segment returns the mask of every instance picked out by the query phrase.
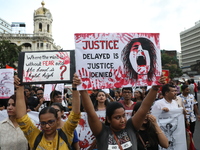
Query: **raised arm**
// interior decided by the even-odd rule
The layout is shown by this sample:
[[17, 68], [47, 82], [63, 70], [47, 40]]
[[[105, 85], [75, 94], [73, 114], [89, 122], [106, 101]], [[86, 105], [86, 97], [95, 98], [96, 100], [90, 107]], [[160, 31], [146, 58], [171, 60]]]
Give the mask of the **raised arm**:
[[150, 90], [148, 94], [143, 101], [140, 107], [137, 112], [136, 112], [132, 118], [132, 122], [136, 130], [140, 130], [139, 129], [143, 123], [144, 120], [148, 111], [149, 111], [151, 106], [152, 106], [153, 103], [156, 98], [157, 93], [158, 89], [158, 87], [154, 86], [150, 89]]
[[78, 84], [79, 85], [81, 82], [77, 75], [75, 73], [73, 79], [72, 89], [75, 89], [73, 90], [72, 91], [72, 110], [75, 114], [79, 114], [80, 112], [80, 98], [79, 91], [76, 90]]
[[[150, 108], [155, 100], [157, 95], [157, 93], [159, 89], [160, 85], [154, 85], [156, 86], [152, 86], [152, 87], [147, 95], [143, 101], [140, 107], [137, 112], [136, 112], [132, 118], [132, 122], [136, 130], [140, 130], [139, 129], [141, 126], [142, 125], [147, 113], [150, 109]], [[158, 81], [161, 83], [165, 83], [165, 77], [161, 76], [160, 80]]]
[[20, 85], [20, 80], [16, 75], [14, 78], [14, 82], [16, 89], [16, 117], [17, 119], [21, 118], [25, 115], [27, 111], [26, 110], [26, 106], [24, 92], [24, 86]]
[[94, 135], [96, 136], [101, 132], [102, 128], [102, 124], [99, 119], [95, 111], [94, 107], [90, 98], [87, 91], [85, 90], [81, 91], [80, 92], [81, 96], [82, 104], [88, 116], [88, 119], [89, 125]]

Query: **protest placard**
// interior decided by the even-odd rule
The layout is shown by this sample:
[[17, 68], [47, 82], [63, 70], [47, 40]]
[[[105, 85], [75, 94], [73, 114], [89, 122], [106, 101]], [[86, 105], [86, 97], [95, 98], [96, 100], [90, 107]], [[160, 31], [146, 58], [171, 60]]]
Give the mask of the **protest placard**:
[[82, 80], [82, 84], [77, 89], [97, 89], [114, 88], [118, 88], [132, 86], [141, 86], [154, 85], [159, 84], [158, 80], [161, 74], [161, 64], [159, 40], [159, 33], [79, 33], [75, 34], [75, 44], [76, 66], [76, 71]]
[[14, 77], [13, 79], [14, 73], [14, 69], [0, 69], [0, 99], [6, 99], [10, 97], [10, 96], [14, 94]]
[[169, 70], [162, 70], [162, 73], [165, 78], [166, 83], [169, 83]]
[[41, 84], [48, 83], [71, 83], [72, 81], [73, 75], [75, 72], [75, 65], [74, 50], [61, 50], [59, 51], [37, 51], [21, 52], [19, 56], [18, 73], [19, 78], [21, 79], [21, 83], [24, 84]]
[[45, 101], [50, 101], [51, 100], [50, 97], [50, 93], [55, 90], [60, 91], [62, 94], [62, 98], [64, 95], [64, 83], [60, 83], [58, 84], [45, 84], [44, 87], [44, 97]]

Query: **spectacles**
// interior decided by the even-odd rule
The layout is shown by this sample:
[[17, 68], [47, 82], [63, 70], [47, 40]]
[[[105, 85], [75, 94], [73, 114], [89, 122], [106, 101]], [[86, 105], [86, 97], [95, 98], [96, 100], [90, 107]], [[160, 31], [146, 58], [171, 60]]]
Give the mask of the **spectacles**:
[[37, 95], [43, 95], [43, 93], [37, 93]]
[[129, 94], [133, 92], [127, 92], [123, 91], [122, 93], [126, 93], [124, 94], [128, 93]]
[[40, 122], [40, 125], [43, 127], [45, 127], [47, 123], [49, 126], [53, 126], [55, 122], [55, 120], [50, 120], [46, 122], [44, 121]]

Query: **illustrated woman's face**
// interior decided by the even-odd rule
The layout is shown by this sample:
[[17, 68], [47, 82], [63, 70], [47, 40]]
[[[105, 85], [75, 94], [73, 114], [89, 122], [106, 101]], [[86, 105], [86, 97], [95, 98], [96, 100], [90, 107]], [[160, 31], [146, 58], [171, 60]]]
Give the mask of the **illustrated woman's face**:
[[130, 51], [129, 58], [129, 59], [134, 70], [139, 74], [147, 74], [149, 72], [150, 68], [150, 60], [149, 53], [148, 51], [143, 49], [141, 43], [139, 42], [135, 42], [135, 44], [134, 42]]

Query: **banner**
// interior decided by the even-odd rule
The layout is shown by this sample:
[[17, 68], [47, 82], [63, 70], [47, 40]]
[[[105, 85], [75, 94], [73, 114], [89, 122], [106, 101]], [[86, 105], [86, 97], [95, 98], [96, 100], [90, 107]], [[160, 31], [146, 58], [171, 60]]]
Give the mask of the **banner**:
[[59, 83], [72, 83], [73, 74], [75, 73], [74, 51], [66, 50], [62, 50], [58, 51], [35, 51], [21, 52], [19, 56], [18, 73], [18, 75], [23, 85], [24, 84], [43, 84], [48, 83], [46, 84]]
[[184, 117], [183, 113], [183, 109], [179, 108], [181, 109], [175, 109], [168, 111], [170, 112], [158, 111], [154, 111], [153, 109], [151, 113], [157, 118], [157, 121], [160, 127], [165, 134], [169, 141], [169, 146], [167, 149], [163, 148], [160, 148], [160, 150], [187, 150], [186, 139], [186, 132]]
[[117, 88], [133, 86], [138, 86], [157, 85], [161, 74], [161, 64], [159, 40], [159, 33], [79, 33], [75, 34], [75, 43], [76, 65], [76, 71], [82, 80], [82, 84], [78, 86], [78, 90], [89, 89], [96, 89]]
[[14, 69], [0, 69], [0, 99], [6, 99], [13, 95], [14, 93]]

